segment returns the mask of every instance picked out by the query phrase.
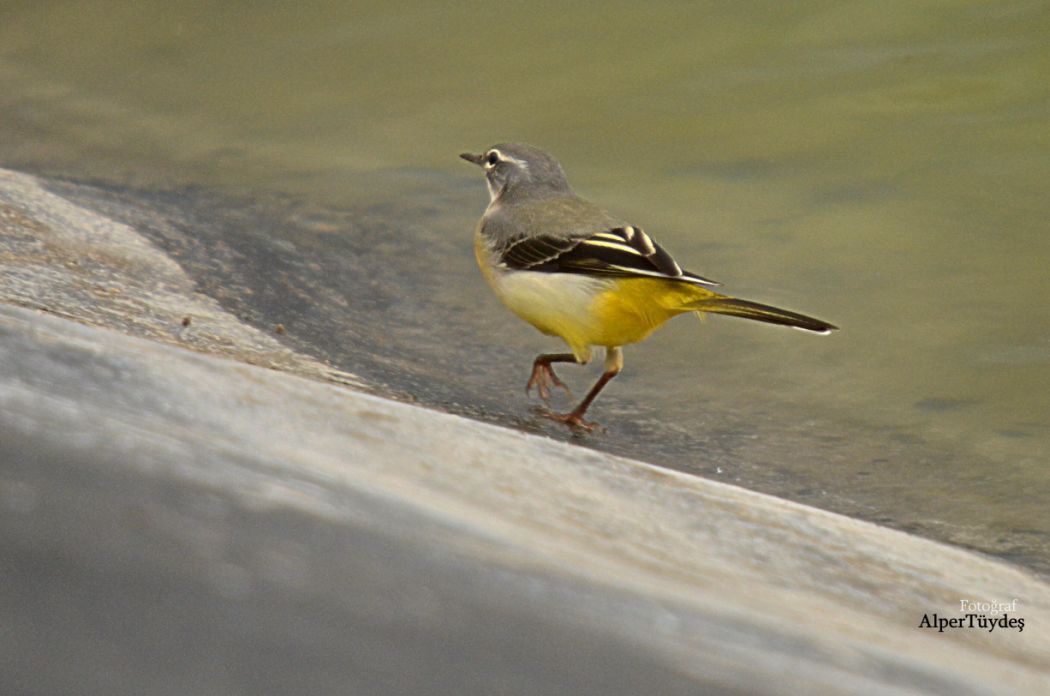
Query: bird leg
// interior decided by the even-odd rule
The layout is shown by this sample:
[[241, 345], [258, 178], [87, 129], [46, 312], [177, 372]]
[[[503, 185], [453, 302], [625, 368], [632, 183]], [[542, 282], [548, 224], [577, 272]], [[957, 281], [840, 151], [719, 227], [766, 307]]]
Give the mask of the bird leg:
[[600, 392], [611, 380], [619, 374], [623, 366], [622, 351], [617, 347], [607, 348], [604, 372], [581, 402], [570, 412], [566, 414], [549, 413], [544, 415], [553, 420], [567, 424], [571, 427], [592, 430], [599, 424], [584, 420], [583, 415]]
[[576, 357], [571, 353], [564, 353], [560, 354], [541, 354], [534, 361], [531, 375], [526, 386], [526, 393], [531, 394], [532, 389], [536, 387], [539, 397], [545, 402], [550, 399], [550, 387], [558, 387], [564, 389], [566, 393], [571, 394], [568, 386], [559, 379], [554, 372], [551, 363], [558, 362], [566, 362], [577, 363]]

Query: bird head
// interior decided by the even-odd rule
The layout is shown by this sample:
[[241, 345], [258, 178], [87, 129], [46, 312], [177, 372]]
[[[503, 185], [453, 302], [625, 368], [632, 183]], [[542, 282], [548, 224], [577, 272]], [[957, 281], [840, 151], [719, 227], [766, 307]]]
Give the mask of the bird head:
[[503, 143], [492, 146], [482, 154], [463, 153], [459, 157], [484, 168], [491, 201], [526, 200], [571, 192], [561, 165], [549, 154], [532, 146], [514, 143]]

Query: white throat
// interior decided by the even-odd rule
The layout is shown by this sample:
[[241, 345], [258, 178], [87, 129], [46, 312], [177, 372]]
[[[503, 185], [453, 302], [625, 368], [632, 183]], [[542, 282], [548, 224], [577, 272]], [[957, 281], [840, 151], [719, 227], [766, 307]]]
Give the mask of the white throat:
[[486, 183], [490, 197], [490, 206], [495, 203], [503, 190], [495, 188], [491, 180], [486, 176]]

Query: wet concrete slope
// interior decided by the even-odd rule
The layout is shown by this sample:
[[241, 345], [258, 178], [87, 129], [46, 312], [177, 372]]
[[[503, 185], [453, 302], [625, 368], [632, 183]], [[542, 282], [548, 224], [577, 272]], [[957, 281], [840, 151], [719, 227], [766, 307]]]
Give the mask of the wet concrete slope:
[[[2, 558], [0, 692], [104, 694], [361, 693], [1042, 693], [1049, 687], [1050, 587], [1026, 571], [974, 554], [822, 511], [639, 462], [377, 396], [379, 382], [300, 349], [271, 326], [280, 317], [244, 317], [171, 259], [176, 251], [138, 233], [139, 226], [79, 205], [22, 173], [0, 172], [0, 547]], [[918, 627], [925, 615], [959, 616], [959, 600], [1017, 600], [1026, 630], [931, 630]], [[226, 292], [253, 290], [233, 279]]]

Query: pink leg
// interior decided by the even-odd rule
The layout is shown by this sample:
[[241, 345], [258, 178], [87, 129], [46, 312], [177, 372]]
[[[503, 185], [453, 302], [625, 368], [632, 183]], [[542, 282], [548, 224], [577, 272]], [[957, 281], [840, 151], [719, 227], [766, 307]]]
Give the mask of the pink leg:
[[598, 424], [583, 419], [583, 415], [602, 389], [620, 372], [620, 368], [604, 372], [586, 396], [574, 410], [566, 414], [549, 413], [544, 415], [553, 420], [564, 423], [574, 428], [579, 428], [592, 431]]

